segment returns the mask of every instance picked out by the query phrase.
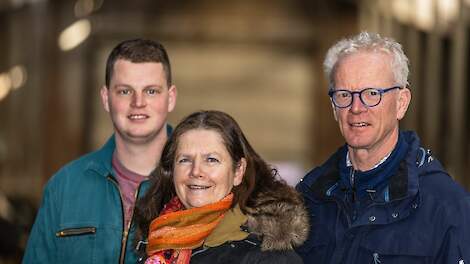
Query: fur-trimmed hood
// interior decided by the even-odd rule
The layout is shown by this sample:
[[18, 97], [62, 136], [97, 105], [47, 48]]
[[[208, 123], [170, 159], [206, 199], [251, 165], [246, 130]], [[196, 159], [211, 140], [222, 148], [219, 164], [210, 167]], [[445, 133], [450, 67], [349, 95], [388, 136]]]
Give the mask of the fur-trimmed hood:
[[262, 239], [261, 250], [265, 251], [270, 250], [290, 250], [303, 244], [307, 238], [310, 227], [308, 214], [303, 202], [301, 195], [292, 187], [285, 184], [279, 184], [276, 189], [263, 192], [258, 194], [254, 204], [246, 208], [248, 220], [247, 225], [250, 232], [261, 236]]

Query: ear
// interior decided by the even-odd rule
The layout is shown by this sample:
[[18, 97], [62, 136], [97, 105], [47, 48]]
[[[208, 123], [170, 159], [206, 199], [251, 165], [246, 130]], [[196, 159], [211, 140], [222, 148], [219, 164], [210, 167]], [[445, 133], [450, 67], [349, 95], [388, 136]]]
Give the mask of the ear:
[[399, 90], [399, 93], [397, 101], [397, 120], [401, 120], [405, 115], [409, 106], [412, 97], [410, 89], [408, 87], [402, 88], [404, 89]]
[[109, 100], [108, 96], [109, 90], [105, 85], [103, 85], [100, 91], [101, 99], [104, 110], [109, 113], [110, 110], [109, 105]]
[[174, 109], [176, 105], [177, 93], [177, 89], [175, 85], [171, 85], [171, 87], [169, 87], [168, 93], [168, 112], [172, 112]]
[[332, 101], [331, 100], [331, 105], [335, 121], [338, 121], [336, 110], [336, 108]]
[[233, 185], [236, 186], [240, 185], [243, 179], [246, 169], [247, 163], [245, 158], [241, 158], [241, 159], [238, 163], [235, 169], [235, 173], [234, 178]]

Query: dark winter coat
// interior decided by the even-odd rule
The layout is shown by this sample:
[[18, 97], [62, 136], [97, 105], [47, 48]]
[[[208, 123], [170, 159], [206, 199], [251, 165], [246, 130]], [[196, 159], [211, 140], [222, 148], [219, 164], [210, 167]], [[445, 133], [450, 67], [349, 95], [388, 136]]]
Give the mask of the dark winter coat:
[[193, 250], [190, 264], [224, 263], [222, 264], [251, 264], [255, 263], [276, 264], [299, 264], [303, 263], [299, 255], [292, 250], [273, 250], [261, 251], [261, 242], [255, 235], [251, 235], [245, 239], [237, 241], [229, 241], [219, 246], [211, 248], [205, 248], [203, 247]]
[[397, 171], [389, 180], [388, 184], [376, 193], [380, 198], [383, 193], [387, 194], [387, 199], [371, 199], [368, 205], [351, 216], [352, 205], [345, 200], [345, 195], [349, 190], [334, 190], [339, 180], [339, 151], [321, 166], [314, 169], [297, 185], [297, 189], [303, 194], [311, 220], [311, 232], [307, 241], [297, 251], [302, 257], [305, 263], [358, 263], [363, 264], [372, 263], [376, 264], [439, 263], [445, 264], [456, 263], [470, 263], [470, 196], [466, 191], [453, 181], [438, 161], [431, 156], [430, 152], [421, 147], [418, 137], [413, 132], [401, 132], [409, 146], [405, 159], [400, 162]]
[[[190, 263], [195, 264], [201, 263], [222, 264], [260, 264], [264, 263], [295, 264], [300, 264], [304, 262], [293, 248], [302, 244], [308, 236], [309, 228], [307, 212], [300, 194], [293, 188], [284, 184], [279, 186], [275, 190], [271, 190], [267, 193], [262, 193], [257, 196], [256, 202], [247, 208], [247, 213], [243, 214], [238, 206], [226, 213], [222, 221], [199, 248], [193, 249]], [[142, 258], [139, 263], [144, 263], [146, 259]], [[240, 237], [240, 233], [245, 234]], [[216, 233], [221, 236], [214, 235]]]

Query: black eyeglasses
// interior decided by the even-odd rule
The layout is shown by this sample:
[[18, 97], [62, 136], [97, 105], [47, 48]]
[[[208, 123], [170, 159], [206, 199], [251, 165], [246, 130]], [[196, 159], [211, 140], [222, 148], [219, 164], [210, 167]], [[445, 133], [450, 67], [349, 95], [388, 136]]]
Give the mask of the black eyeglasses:
[[339, 108], [346, 108], [352, 105], [354, 96], [356, 94], [358, 94], [361, 101], [365, 106], [369, 107], [373, 107], [377, 105], [381, 102], [382, 96], [385, 93], [395, 89], [402, 89], [402, 86], [394, 86], [394, 87], [379, 89], [381, 88], [366, 88], [360, 91], [352, 91], [340, 89], [336, 90], [330, 90], [328, 93], [334, 105]]

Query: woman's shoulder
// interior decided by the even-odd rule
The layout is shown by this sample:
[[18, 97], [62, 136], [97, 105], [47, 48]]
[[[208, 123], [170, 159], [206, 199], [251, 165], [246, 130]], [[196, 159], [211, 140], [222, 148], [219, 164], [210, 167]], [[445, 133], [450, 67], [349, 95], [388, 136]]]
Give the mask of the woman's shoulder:
[[253, 204], [246, 208], [247, 224], [249, 232], [263, 238], [261, 244], [262, 251], [286, 251], [291, 250], [295, 247], [302, 245], [307, 238], [310, 227], [309, 222], [309, 217], [301, 196], [294, 188], [283, 183], [279, 183], [274, 189], [268, 191], [260, 192], [254, 200]]
[[303, 262], [300, 256], [293, 250], [283, 250], [263, 251], [261, 249], [253, 251], [247, 253], [244, 259], [239, 263], [250, 264], [281, 264], [302, 264]]
[[192, 251], [191, 264], [205, 263], [244, 264], [265, 263], [294, 264], [303, 263], [300, 257], [292, 250], [261, 250], [262, 241], [255, 235], [251, 234], [245, 239], [237, 241], [229, 241], [216, 247], [206, 248], [201, 247]]

